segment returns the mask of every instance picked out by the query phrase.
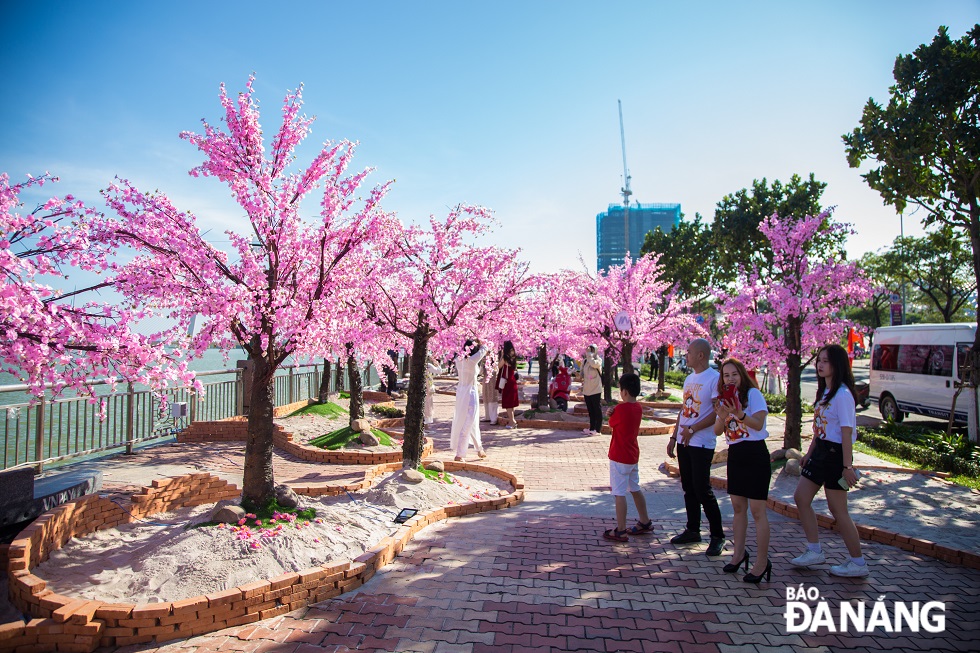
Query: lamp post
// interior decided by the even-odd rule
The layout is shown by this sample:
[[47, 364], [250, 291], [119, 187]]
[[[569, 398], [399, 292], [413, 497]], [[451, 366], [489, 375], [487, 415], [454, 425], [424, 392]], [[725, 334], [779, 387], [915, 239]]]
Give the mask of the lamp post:
[[[901, 290], [902, 304], [902, 324], [908, 324], [906, 301], [906, 288], [905, 277], [903, 274]], [[902, 247], [903, 251], [902, 253], [904, 256], [904, 209], [900, 214], [900, 234], [902, 241]]]

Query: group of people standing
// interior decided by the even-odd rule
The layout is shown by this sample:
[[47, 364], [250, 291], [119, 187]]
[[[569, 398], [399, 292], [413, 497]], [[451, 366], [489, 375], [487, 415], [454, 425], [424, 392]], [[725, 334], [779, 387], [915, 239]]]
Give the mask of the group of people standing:
[[[772, 563], [769, 557], [770, 532], [766, 505], [771, 479], [770, 455], [766, 445], [768, 407], [760, 389], [739, 360], [730, 356], [721, 362], [720, 371], [710, 368], [710, 344], [699, 338], [688, 345], [687, 364], [692, 371], [684, 382], [682, 411], [667, 446], [667, 455], [678, 460], [687, 518], [685, 529], [670, 540], [673, 545], [700, 544], [702, 508], [710, 528], [706, 556], [721, 556], [726, 542], [719, 505], [710, 484], [710, 470], [717, 437], [724, 435], [728, 444], [728, 490], [734, 511], [732, 556], [722, 570], [733, 574], [744, 568], [744, 582], [755, 583], [771, 579]], [[796, 567], [808, 567], [826, 562], [818, 537], [817, 519], [811, 501], [822, 486], [829, 506], [849, 552], [849, 560], [829, 568], [832, 575], [851, 577], [868, 576], [868, 567], [862, 555], [857, 530], [847, 511], [847, 491], [857, 483], [852, 446], [856, 438], [856, 393], [846, 349], [834, 343], [821, 348], [816, 360], [818, 383], [814, 419], [814, 433], [808, 452], [803, 456], [801, 477], [794, 496], [806, 540], [806, 551], [789, 562]], [[635, 444], [640, 422], [629, 419], [637, 410], [620, 409], [634, 402], [640, 378], [627, 374], [620, 379], [620, 391], [625, 403], [618, 404], [609, 420], [614, 435], [610, 447], [610, 482], [616, 502], [617, 527], [604, 532], [605, 539], [627, 541], [629, 536], [652, 532], [636, 470], [640, 453]], [[631, 492], [638, 512], [638, 522], [627, 530], [625, 492]], [[756, 534], [756, 555], [754, 563], [747, 543], [748, 512], [752, 512]]]

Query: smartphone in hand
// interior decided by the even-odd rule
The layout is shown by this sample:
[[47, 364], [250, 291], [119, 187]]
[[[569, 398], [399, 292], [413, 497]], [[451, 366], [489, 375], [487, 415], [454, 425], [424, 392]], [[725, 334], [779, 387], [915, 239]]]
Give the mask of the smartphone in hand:
[[[847, 482], [842, 476], [838, 482], [842, 489], [846, 490], [851, 489]], [[856, 481], [859, 481], [861, 477], [861, 474], [858, 469], [854, 468], [853, 471], [855, 473]]]
[[735, 384], [727, 384], [722, 394], [722, 400], [730, 405], [736, 410], [740, 408], [737, 389]]

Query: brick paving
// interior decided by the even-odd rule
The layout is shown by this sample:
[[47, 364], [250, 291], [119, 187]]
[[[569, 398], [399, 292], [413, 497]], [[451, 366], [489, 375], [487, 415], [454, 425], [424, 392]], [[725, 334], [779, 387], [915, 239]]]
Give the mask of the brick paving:
[[[754, 587], [720, 570], [728, 558], [707, 559], [704, 544], [675, 549], [667, 540], [684, 525], [679, 483], [657, 471], [665, 438], [655, 435], [640, 441], [645, 456], [640, 475], [656, 523], [654, 534], [622, 544], [602, 541], [601, 532], [613, 522], [612, 502], [608, 496], [607, 437], [591, 437], [572, 431], [488, 428], [483, 435], [491, 464], [525, 476], [529, 499], [518, 508], [448, 520], [424, 529], [392, 563], [353, 593], [262, 622], [163, 645], [141, 645], [116, 649], [117, 653], [136, 651], [229, 651], [293, 653], [352, 650], [421, 652], [592, 651], [974, 651], [980, 649], [980, 626], [975, 605], [980, 597], [980, 573], [876, 543], [863, 544], [873, 574], [867, 579], [832, 579], [825, 564], [814, 570], [796, 570], [787, 562], [799, 552], [802, 533], [797, 522], [771, 513], [773, 580]], [[870, 634], [832, 632], [824, 626], [814, 633], [788, 633], [786, 617], [787, 588], [814, 588], [829, 603], [835, 619], [842, 601], [864, 601], [869, 615], [879, 596], [893, 616], [895, 602], [945, 602], [944, 632], [888, 632], [880, 625]], [[240, 456], [216, 445], [189, 454], [199, 468], [234, 467]], [[299, 461], [277, 460], [277, 480], [314, 474]], [[821, 536], [830, 564], [846, 555], [838, 535], [824, 531]], [[447, 457], [448, 422], [443, 418], [432, 431], [439, 457]], [[452, 397], [438, 398], [440, 416], [451, 410]], [[726, 496], [719, 496], [727, 517], [730, 513]]]

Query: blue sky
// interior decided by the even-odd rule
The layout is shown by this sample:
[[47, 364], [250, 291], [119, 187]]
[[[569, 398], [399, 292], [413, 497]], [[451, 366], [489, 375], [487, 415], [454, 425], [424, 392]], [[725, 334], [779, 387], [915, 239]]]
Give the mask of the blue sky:
[[[214, 232], [243, 226], [239, 211], [218, 181], [189, 178], [187, 171], [201, 161], [195, 148], [176, 137], [181, 130], [199, 130], [200, 118], [219, 121], [218, 84], [239, 92], [252, 71], [269, 128], [276, 124], [283, 92], [304, 82], [305, 111], [319, 117], [299, 161], [308, 160], [320, 140], [345, 138], [360, 141], [355, 166], [378, 168], [371, 181], [398, 180], [384, 204], [406, 220], [417, 220], [463, 201], [493, 207], [501, 224], [489, 241], [522, 250], [536, 272], [595, 264], [595, 215], [620, 199], [623, 172], [616, 99], [622, 99], [634, 199], [643, 202], [679, 202], [688, 217], [698, 211], [710, 220], [717, 201], [763, 177], [784, 180], [811, 172], [829, 184], [823, 200], [859, 231], [848, 244], [852, 256], [885, 246], [899, 233], [899, 219], [846, 163], [840, 136], [856, 126], [868, 97], [885, 102], [895, 57], [931, 40], [941, 24], [957, 39], [980, 18], [980, 0], [773, 2], [317, 2], [305, 3], [205, 2], [0, 2], [0, 53], [4, 74], [0, 112], [0, 169], [15, 179], [47, 170], [62, 177], [56, 190], [91, 200], [117, 174], [147, 190], [160, 189]], [[917, 216], [906, 216], [906, 233], [921, 233]]]

